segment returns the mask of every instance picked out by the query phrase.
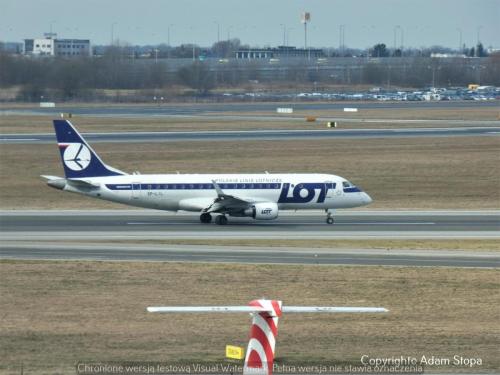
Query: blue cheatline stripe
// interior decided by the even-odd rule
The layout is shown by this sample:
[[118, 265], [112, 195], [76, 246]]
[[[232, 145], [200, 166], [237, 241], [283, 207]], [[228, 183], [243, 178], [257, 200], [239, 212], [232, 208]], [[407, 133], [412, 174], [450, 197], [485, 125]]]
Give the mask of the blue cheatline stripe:
[[[132, 190], [133, 187], [136, 190], [214, 190], [213, 184], [209, 183], [202, 184], [200, 183], [178, 183], [174, 184], [154, 183], [149, 183], [147, 184], [106, 184], [106, 187], [111, 190]], [[234, 189], [281, 189], [281, 183], [223, 183], [218, 185], [223, 189], [231, 190]]]
[[362, 191], [362, 190], [357, 187], [351, 187], [349, 188], [345, 188], [343, 189], [344, 193], [363, 192]]

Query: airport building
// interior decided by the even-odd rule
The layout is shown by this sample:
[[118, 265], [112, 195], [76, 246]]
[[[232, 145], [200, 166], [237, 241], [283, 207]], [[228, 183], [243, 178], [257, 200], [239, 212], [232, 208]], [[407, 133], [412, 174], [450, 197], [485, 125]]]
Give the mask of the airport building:
[[32, 55], [60, 56], [65, 57], [90, 56], [91, 54], [90, 40], [86, 39], [54, 39], [51, 37], [44, 37], [46, 38], [32, 39], [25, 39], [24, 44], [24, 48], [25, 54]]
[[291, 46], [279, 46], [276, 48], [254, 49], [253, 48], [247, 49], [238, 50], [236, 53], [236, 59], [270, 59], [293, 58], [321, 58], [325, 57], [324, 53], [322, 49], [316, 49], [312, 48], [302, 49]]

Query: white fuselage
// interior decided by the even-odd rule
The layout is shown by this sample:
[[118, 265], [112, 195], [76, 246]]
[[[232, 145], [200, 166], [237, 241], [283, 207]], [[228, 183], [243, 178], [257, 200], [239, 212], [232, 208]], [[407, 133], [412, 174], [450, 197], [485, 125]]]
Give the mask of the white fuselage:
[[93, 184], [94, 188], [90, 189], [73, 184], [66, 184], [64, 190], [124, 204], [140, 207], [174, 211], [181, 210], [198, 212], [209, 206], [217, 196], [213, 181], [217, 183], [226, 195], [231, 195], [253, 202], [275, 202], [281, 210], [308, 209], [324, 209], [351, 208], [366, 205], [372, 201], [369, 195], [359, 189], [340, 176], [325, 174], [269, 174], [164, 174], [144, 175], [138, 174], [103, 177], [81, 178], [87, 183]]

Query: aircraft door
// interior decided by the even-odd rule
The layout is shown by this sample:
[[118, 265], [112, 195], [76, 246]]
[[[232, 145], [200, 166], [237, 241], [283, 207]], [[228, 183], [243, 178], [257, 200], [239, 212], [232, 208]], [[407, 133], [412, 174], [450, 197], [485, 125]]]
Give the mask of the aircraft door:
[[327, 181], [326, 183], [325, 181], [326, 197], [327, 199], [331, 199], [336, 197], [342, 195], [343, 192], [341, 184], [336, 183], [332, 181]]
[[134, 183], [132, 183], [132, 193], [131, 197], [134, 201], [134, 199], [139, 199], [140, 195], [141, 184], [136, 182]]
[[336, 185], [333, 182], [329, 181], [328, 180], [325, 184], [326, 198], [333, 198], [334, 196], [334, 188], [332, 188]]

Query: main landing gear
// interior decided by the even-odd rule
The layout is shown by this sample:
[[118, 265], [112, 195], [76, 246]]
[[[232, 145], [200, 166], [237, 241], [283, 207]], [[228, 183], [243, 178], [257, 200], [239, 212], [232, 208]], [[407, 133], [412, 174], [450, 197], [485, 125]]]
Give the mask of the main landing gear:
[[[206, 224], [210, 223], [212, 220], [212, 215], [209, 213], [205, 213], [207, 212], [200, 214], [200, 222]], [[226, 225], [228, 221], [227, 217], [224, 215], [219, 215], [215, 217], [215, 224], [222, 225]]]
[[200, 219], [201, 223], [210, 223], [212, 221], [212, 217], [210, 213], [203, 213], [200, 215]]
[[334, 224], [334, 219], [332, 215], [334, 213], [330, 210], [325, 210], [327, 213], [326, 223], [330, 225]]
[[220, 215], [215, 218], [215, 223], [219, 225], [226, 225], [228, 221], [227, 217], [224, 215]]

